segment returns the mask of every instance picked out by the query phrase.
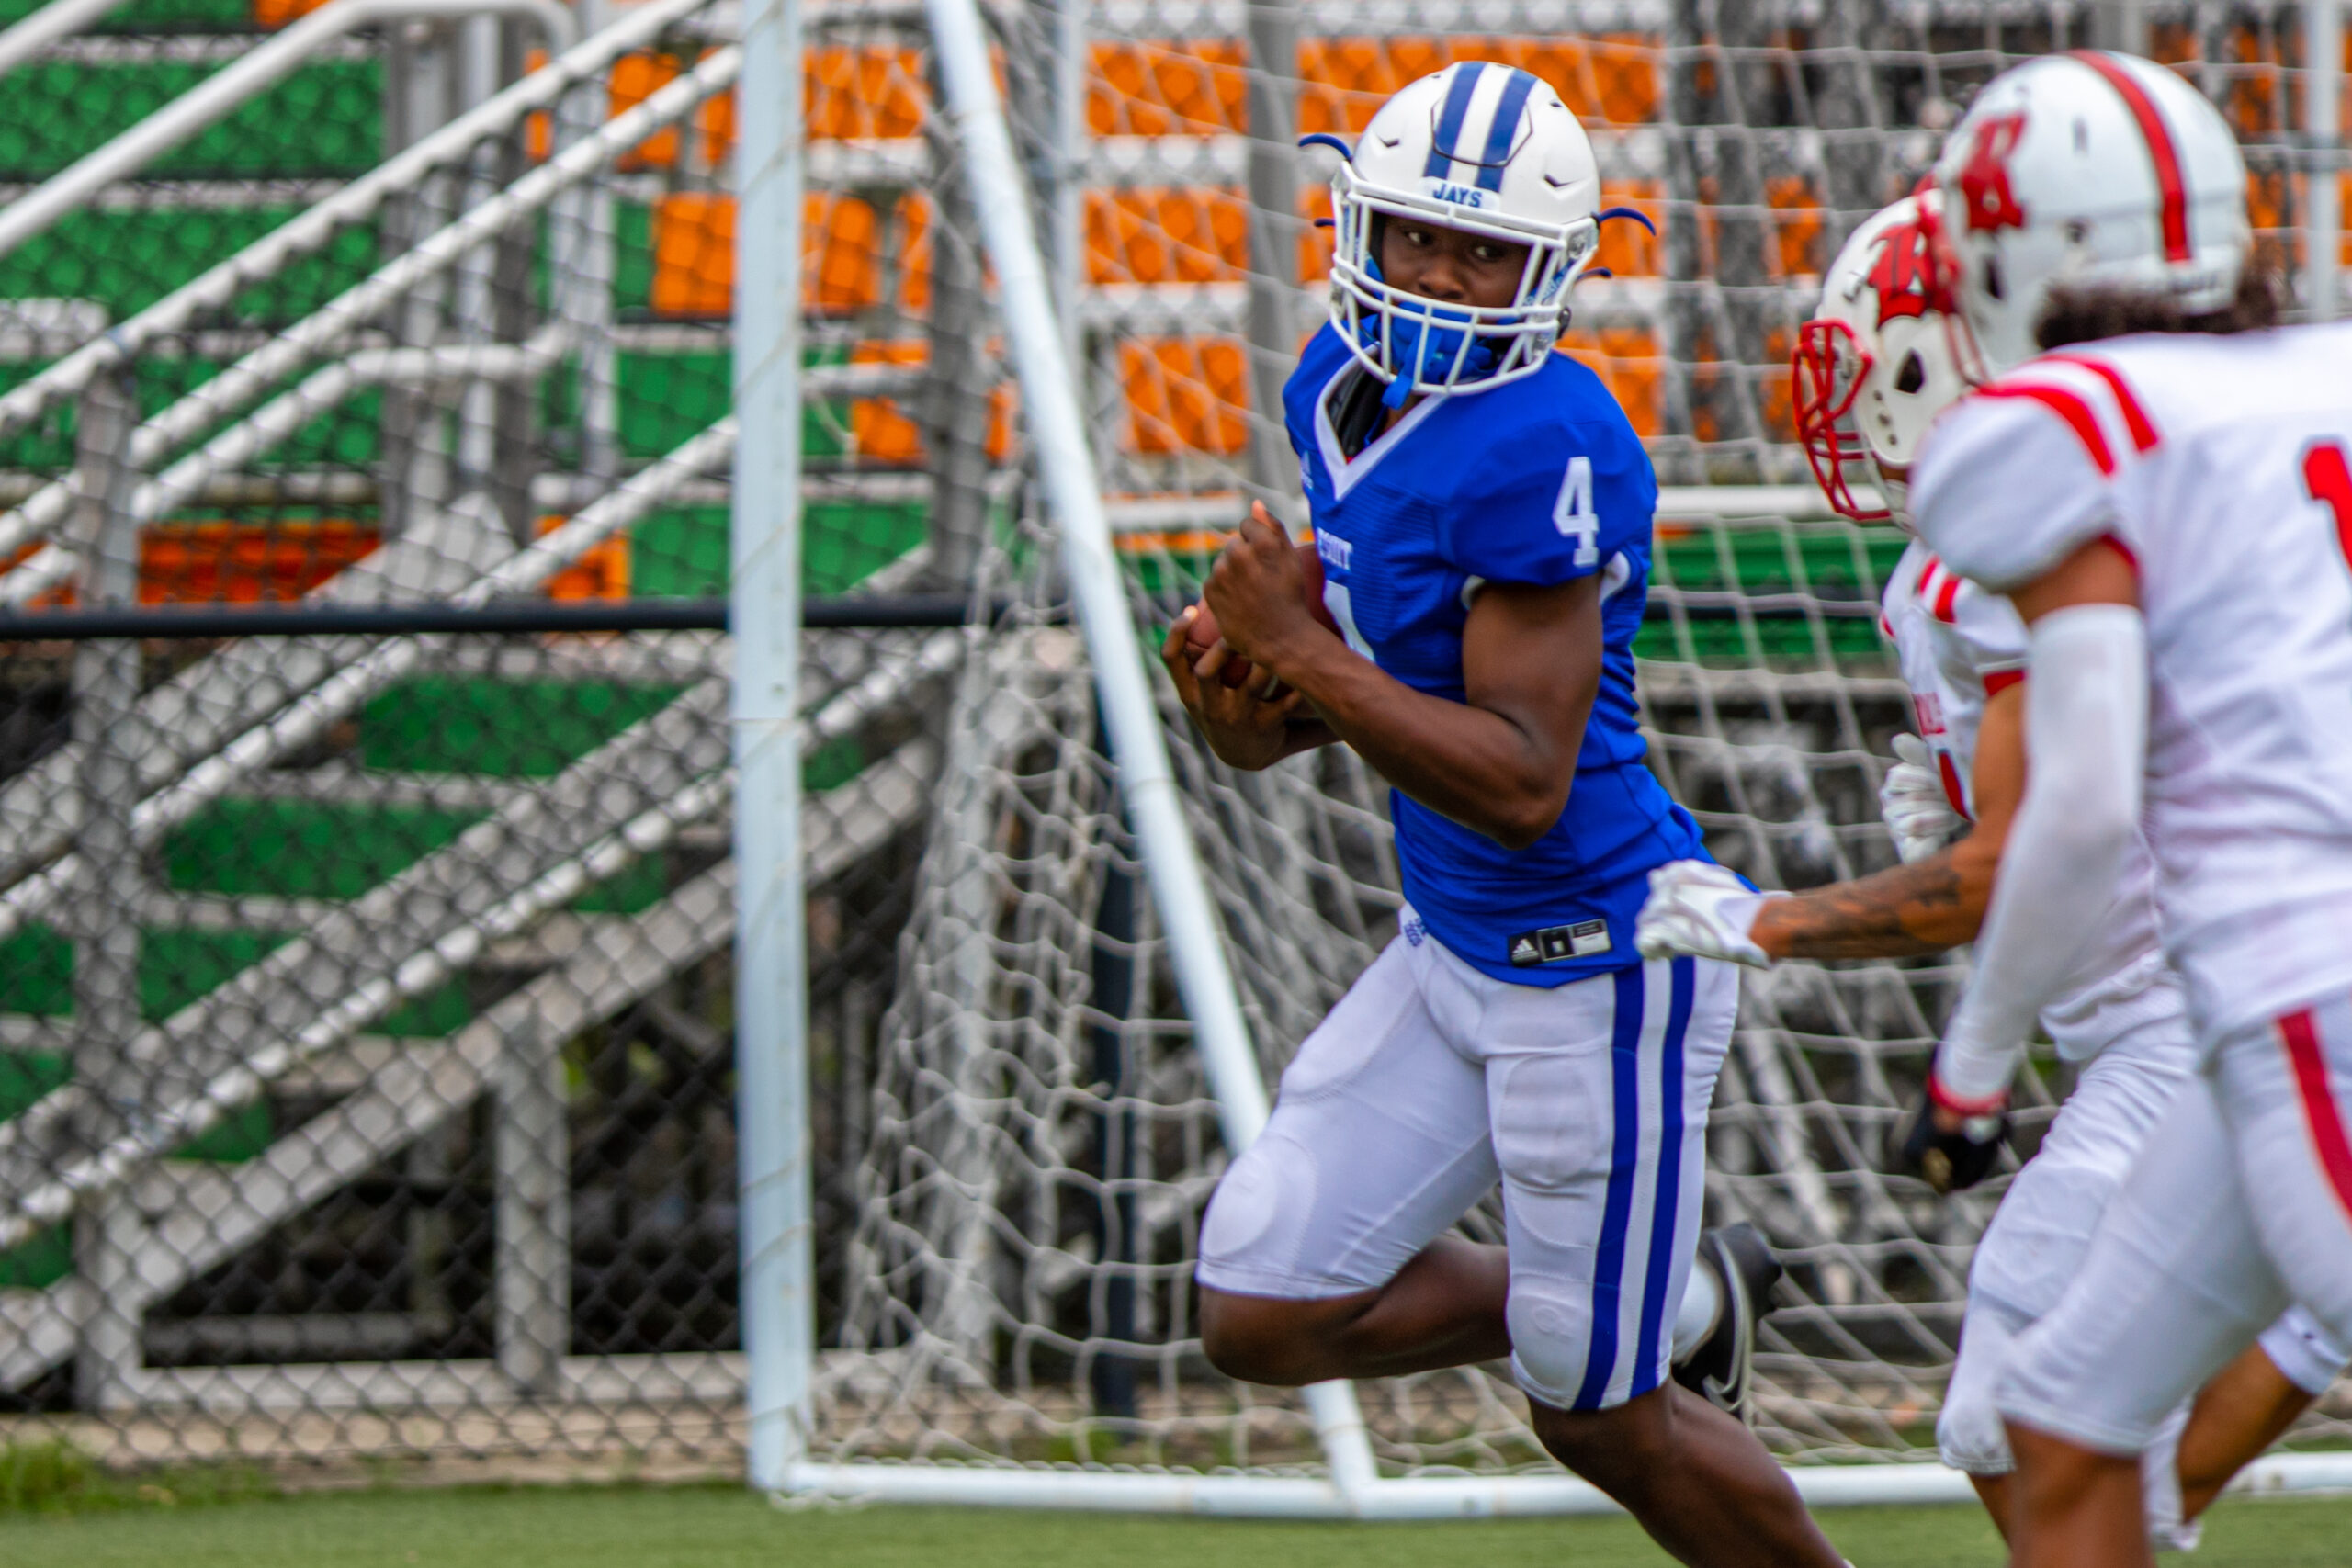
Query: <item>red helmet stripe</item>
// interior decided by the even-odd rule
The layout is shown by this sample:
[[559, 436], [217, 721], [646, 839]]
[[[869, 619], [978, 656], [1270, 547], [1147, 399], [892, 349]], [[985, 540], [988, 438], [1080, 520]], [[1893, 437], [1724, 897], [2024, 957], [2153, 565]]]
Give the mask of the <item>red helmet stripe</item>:
[[2112, 478], [2117, 468], [2112, 451], [2088, 403], [2072, 390], [2046, 385], [1998, 385], [1983, 389], [1975, 395], [1989, 398], [2016, 398], [2037, 401], [2059, 415], [2075, 434], [2102, 476]]
[[2188, 226], [2186, 192], [2176, 147], [2161, 115], [2143, 87], [2115, 57], [2096, 51], [2075, 51], [2070, 55], [2100, 74], [2124, 101], [2148, 146], [2161, 197], [2161, 225], [2167, 261], [2185, 263], [2192, 259]]
[[2145, 453], [2158, 445], [2158, 434], [2129, 386], [2114, 367], [2101, 360], [2076, 353], [2056, 352], [2043, 355], [2044, 360], [2070, 364], [2090, 371], [2105, 382], [2115, 396], [2136, 451]]

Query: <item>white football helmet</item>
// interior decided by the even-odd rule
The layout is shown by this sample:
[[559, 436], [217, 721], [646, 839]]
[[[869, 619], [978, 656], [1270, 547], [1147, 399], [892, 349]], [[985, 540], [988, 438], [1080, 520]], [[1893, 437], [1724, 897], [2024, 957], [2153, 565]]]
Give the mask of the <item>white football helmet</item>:
[[[1600, 175], [1583, 128], [1551, 87], [1528, 72], [1496, 63], [1464, 61], [1403, 87], [1377, 111], [1351, 152], [1332, 136], [1309, 137], [1348, 154], [1332, 180], [1337, 245], [1331, 275], [1330, 320], [1369, 370], [1388, 384], [1391, 407], [1416, 391], [1436, 394], [1476, 390], [1539, 370], [1566, 325], [1568, 291], [1596, 254]], [[1442, 304], [1390, 288], [1379, 270], [1377, 239], [1382, 218], [1405, 217], [1529, 247], [1515, 299], [1503, 309]]]
[[1940, 196], [1931, 187], [1873, 214], [1853, 232], [1826, 272], [1823, 297], [1813, 319], [1801, 328], [1792, 361], [1795, 424], [1815, 478], [1836, 512], [1859, 522], [1880, 522], [1894, 515], [1892, 508], [1865, 508], [1855, 499], [1849, 468], [1874, 459], [1883, 487], [1900, 481], [1934, 417], [1969, 389], [1952, 348], [1950, 318], [1931, 306], [1928, 233], [1920, 214], [1939, 206]]
[[1956, 302], [1971, 378], [1991, 378], [2041, 352], [2035, 337], [2052, 284], [2102, 286], [2169, 298], [2189, 314], [2222, 310], [2233, 299], [2250, 244], [2244, 162], [2230, 127], [2206, 97], [2171, 71], [2143, 59], [2108, 51], [2082, 51], [2027, 62], [1988, 83], [1951, 134], [1931, 176], [1943, 193], [1940, 220], [1929, 220], [1939, 285]]

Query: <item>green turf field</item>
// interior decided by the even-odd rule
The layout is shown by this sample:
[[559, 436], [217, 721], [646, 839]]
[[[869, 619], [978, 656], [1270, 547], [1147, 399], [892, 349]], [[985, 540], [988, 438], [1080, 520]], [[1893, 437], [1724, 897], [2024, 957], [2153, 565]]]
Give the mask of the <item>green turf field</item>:
[[[1475, 1563], [1479, 1568], [1605, 1568], [1667, 1562], [1623, 1519], [1528, 1520], [1476, 1524], [1336, 1526], [891, 1508], [779, 1509], [733, 1488], [635, 1489], [379, 1492], [302, 1496], [198, 1506], [143, 1506], [93, 1513], [0, 1516], [0, 1563], [14, 1568], [1413, 1568]], [[2192, 1568], [2342, 1564], [2352, 1558], [2352, 1499], [2229, 1501], [2217, 1510]], [[1995, 1564], [2001, 1560], [1990, 1526], [1972, 1508], [1841, 1510], [1823, 1516], [1828, 1532], [1860, 1568]]]

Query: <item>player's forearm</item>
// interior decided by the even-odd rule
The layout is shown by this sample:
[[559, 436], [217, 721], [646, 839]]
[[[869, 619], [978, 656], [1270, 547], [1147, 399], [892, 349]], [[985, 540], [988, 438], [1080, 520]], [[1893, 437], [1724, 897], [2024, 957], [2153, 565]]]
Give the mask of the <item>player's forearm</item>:
[[1228, 766], [1246, 772], [1261, 771], [1291, 757], [1338, 742], [1339, 738], [1326, 723], [1312, 716], [1290, 718], [1278, 735], [1270, 735], [1265, 728], [1222, 725], [1203, 714], [1193, 715], [1213, 754]]
[[1425, 806], [1510, 848], [1525, 847], [1551, 829], [1566, 807], [1575, 770], [1575, 756], [1555, 757], [1532, 735], [1499, 714], [1414, 691], [1331, 637], [1275, 667], [1283, 679], [1301, 692], [1337, 738], [1352, 747], [1397, 789]]
[[2145, 633], [2136, 609], [2101, 603], [2066, 607], [2036, 621], [2032, 630], [2033, 674], [2027, 699], [2031, 770], [2024, 800], [2007, 834], [2007, 867], [1988, 909], [1974, 979], [1951, 1023], [1937, 1077], [1960, 1100], [1976, 1100], [2005, 1090], [2018, 1050], [2034, 1029], [2038, 1013], [2063, 986], [2085, 941], [2107, 912], [2136, 830], [2144, 757], [2147, 691]]
[[1764, 904], [1749, 934], [1770, 958], [1852, 959], [1927, 955], [1973, 941], [1990, 897], [1998, 852], [1987, 856], [1963, 840], [1923, 861], [1896, 866], [1860, 879], [1813, 889]]

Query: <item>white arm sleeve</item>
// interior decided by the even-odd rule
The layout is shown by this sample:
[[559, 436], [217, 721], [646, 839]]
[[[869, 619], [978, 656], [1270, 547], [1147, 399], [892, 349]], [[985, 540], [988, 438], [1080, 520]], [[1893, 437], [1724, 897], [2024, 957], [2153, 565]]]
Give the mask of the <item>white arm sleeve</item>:
[[1979, 1100], [2005, 1090], [2042, 1006], [2055, 995], [2111, 903], [2139, 818], [2145, 758], [2148, 688], [2145, 626], [2138, 609], [2115, 604], [2087, 604], [2053, 611], [2031, 627], [2026, 722], [2030, 764], [2026, 792], [2003, 849], [1998, 876], [1977, 949], [1977, 972], [1951, 1021], [1937, 1076], [1954, 1097]]

